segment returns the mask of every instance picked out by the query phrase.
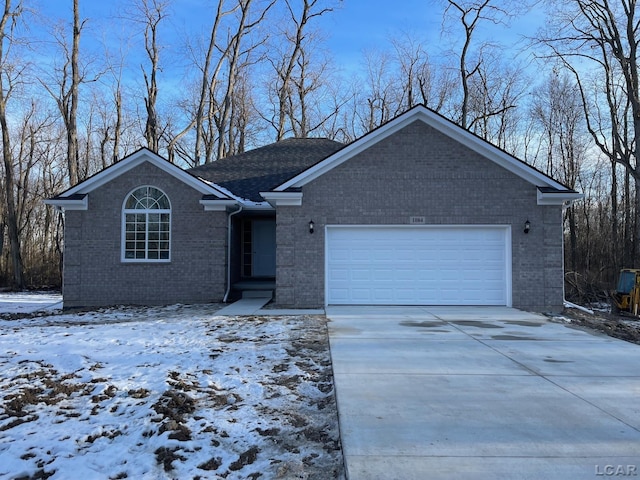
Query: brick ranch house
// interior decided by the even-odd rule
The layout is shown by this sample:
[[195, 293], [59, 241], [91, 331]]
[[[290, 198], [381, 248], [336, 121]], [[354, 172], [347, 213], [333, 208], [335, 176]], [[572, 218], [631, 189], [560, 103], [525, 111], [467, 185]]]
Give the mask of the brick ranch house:
[[65, 211], [64, 308], [127, 304], [203, 303], [234, 299], [250, 288], [273, 290], [275, 303], [281, 307], [314, 308], [335, 304], [432, 305], [502, 305], [537, 311], [561, 310], [563, 303], [563, 208], [583, 196], [423, 106], [415, 107], [348, 145], [325, 139], [289, 139], [185, 171], [144, 148], [46, 202]]

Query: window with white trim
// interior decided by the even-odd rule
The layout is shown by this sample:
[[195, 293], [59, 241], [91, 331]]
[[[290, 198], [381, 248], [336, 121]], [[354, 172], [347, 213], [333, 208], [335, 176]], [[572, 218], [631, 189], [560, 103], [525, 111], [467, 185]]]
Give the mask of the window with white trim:
[[153, 186], [142, 186], [131, 192], [126, 199], [123, 206], [123, 235], [122, 260], [136, 262], [168, 262], [170, 258], [170, 243], [171, 207], [169, 199], [165, 193]]

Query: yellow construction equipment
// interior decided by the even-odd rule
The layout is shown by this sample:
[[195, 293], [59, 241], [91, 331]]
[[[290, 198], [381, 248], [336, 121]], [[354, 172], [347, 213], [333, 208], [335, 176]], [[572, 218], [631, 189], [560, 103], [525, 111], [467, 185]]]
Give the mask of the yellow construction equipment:
[[640, 315], [640, 269], [621, 269], [616, 290], [611, 292], [612, 302], [612, 313], [627, 313], [636, 316]]

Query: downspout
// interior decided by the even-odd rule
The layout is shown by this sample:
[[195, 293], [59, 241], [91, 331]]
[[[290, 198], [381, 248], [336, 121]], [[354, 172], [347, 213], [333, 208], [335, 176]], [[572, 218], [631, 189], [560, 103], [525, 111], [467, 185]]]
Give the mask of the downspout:
[[[566, 308], [572, 308], [580, 310], [590, 314], [594, 316], [594, 311], [582, 306], [573, 303], [566, 300], [565, 281], [565, 252], [564, 231], [561, 232], [562, 238], [562, 274], [563, 272], [562, 290], [563, 306]], [[563, 206], [562, 214], [568, 208], [570, 207], [572, 202], [566, 202]]]
[[241, 212], [243, 208], [242, 204], [238, 204], [238, 210], [233, 212], [228, 215], [228, 227], [227, 250], [227, 286], [225, 294], [223, 299], [223, 303], [227, 303], [227, 300], [230, 293], [231, 287], [231, 256], [232, 234], [232, 217], [237, 214]]

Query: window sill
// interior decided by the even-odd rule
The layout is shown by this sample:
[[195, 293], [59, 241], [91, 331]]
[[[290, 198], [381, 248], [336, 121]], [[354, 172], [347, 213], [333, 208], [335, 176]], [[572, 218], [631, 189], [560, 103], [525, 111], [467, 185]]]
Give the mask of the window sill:
[[133, 259], [121, 259], [121, 264], [133, 264], [138, 265], [142, 264], [147, 265], [157, 265], [170, 264], [172, 260], [153, 260]]

